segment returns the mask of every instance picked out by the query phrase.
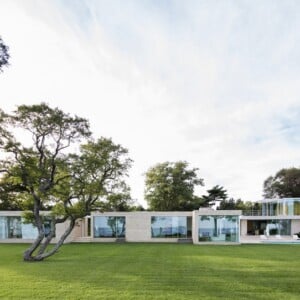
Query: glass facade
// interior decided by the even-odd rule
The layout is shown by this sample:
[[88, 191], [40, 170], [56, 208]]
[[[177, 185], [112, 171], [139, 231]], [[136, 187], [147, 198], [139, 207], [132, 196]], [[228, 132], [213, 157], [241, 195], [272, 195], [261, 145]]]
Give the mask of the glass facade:
[[200, 242], [239, 242], [239, 216], [199, 216], [198, 234]]
[[95, 217], [94, 218], [94, 237], [97, 238], [120, 238], [125, 237], [126, 231], [126, 221], [125, 217], [113, 217], [115, 216], [107, 217], [101, 216], [97, 216]]
[[0, 239], [8, 239], [12, 238], [27, 239], [34, 239], [37, 237], [38, 231], [37, 233], [37, 228], [35, 227], [31, 224], [24, 224], [22, 218], [19, 216], [0, 216]]
[[291, 235], [291, 220], [283, 219], [281, 220], [248, 220], [247, 223], [247, 234], [250, 235], [264, 235], [268, 236], [277, 235]]
[[151, 216], [151, 237], [154, 238], [188, 238], [192, 236], [192, 224], [191, 217], [181, 216]]
[[282, 198], [284, 199], [268, 200], [262, 203], [262, 215], [269, 216], [277, 216], [281, 215], [286, 216], [299, 216], [300, 214], [300, 198]]

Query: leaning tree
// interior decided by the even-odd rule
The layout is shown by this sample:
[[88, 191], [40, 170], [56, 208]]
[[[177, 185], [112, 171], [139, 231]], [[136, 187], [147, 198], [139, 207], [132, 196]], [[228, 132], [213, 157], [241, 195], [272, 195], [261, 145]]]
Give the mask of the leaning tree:
[[[0, 120], [0, 145], [2, 152], [1, 156], [6, 155], [0, 162], [0, 168], [1, 174], [0, 187], [8, 193], [10, 201], [17, 201], [26, 211], [25, 218], [36, 226], [38, 234], [34, 242], [24, 253], [23, 257], [25, 261], [40, 261], [56, 253], [74, 227], [77, 220], [86, 216], [94, 209], [101, 207], [101, 203], [113, 195], [128, 194], [128, 188], [124, 180], [132, 161], [128, 157], [128, 151], [120, 145], [113, 143], [111, 139], [103, 138], [92, 140], [88, 120], [67, 114], [57, 108], [52, 108], [44, 103], [37, 105], [20, 105], [11, 115], [1, 111]], [[53, 247], [48, 246], [55, 236], [55, 225], [65, 222], [69, 225]], [[46, 218], [51, 225], [50, 234], [45, 232], [44, 224]]]

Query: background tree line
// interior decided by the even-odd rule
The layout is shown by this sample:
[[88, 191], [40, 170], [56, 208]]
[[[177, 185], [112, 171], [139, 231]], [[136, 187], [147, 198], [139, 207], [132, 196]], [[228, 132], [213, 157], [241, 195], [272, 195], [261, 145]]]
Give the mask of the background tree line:
[[[195, 187], [204, 185], [204, 180], [198, 176], [198, 168], [189, 168], [188, 163], [180, 161], [172, 163], [168, 162], [155, 165], [146, 172], [145, 191], [145, 198], [148, 204], [150, 210], [176, 211], [189, 210], [194, 210], [200, 207], [216, 207], [221, 210], [237, 209], [245, 211], [256, 210], [260, 210], [260, 203], [248, 201], [245, 202], [239, 199], [228, 198], [227, 191], [224, 187], [217, 185], [208, 190], [206, 195], [199, 196], [195, 195]], [[294, 167], [279, 170], [275, 175], [267, 178], [263, 184], [263, 198], [300, 197], [300, 169]]]
[[182, 161], [176, 162], [166, 162], [158, 164], [152, 167], [146, 172], [145, 189], [145, 198], [148, 204], [149, 210], [162, 211], [183, 211], [196, 210], [202, 207], [217, 207], [217, 209], [232, 210], [236, 209], [241, 210], [259, 210], [259, 205], [250, 201], [244, 202], [240, 199], [228, 198], [227, 191], [224, 187], [217, 185], [206, 191], [206, 195], [199, 196], [195, 195], [195, 187], [204, 185], [204, 180], [200, 178], [198, 173], [199, 169], [195, 168], [189, 168], [188, 162]]

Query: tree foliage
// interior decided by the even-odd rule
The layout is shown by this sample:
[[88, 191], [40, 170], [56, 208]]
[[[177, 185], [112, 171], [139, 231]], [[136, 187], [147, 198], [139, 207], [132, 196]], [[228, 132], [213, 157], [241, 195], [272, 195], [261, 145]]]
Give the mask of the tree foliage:
[[263, 187], [263, 196], [266, 198], [272, 198], [295, 197], [300, 197], [300, 168], [285, 168], [280, 170], [273, 176], [268, 177], [264, 182]]
[[203, 207], [209, 207], [215, 205], [217, 201], [221, 201], [227, 199], [227, 191], [221, 186], [217, 185], [212, 188], [208, 190], [207, 191], [208, 195], [203, 195], [202, 198], [203, 199], [201, 205]]
[[258, 202], [254, 202], [248, 201], [245, 202], [240, 199], [235, 200], [234, 198], [229, 198], [231, 199], [223, 199], [220, 203], [218, 210], [237, 210], [257, 212], [261, 210], [261, 206]]
[[152, 167], [146, 172], [145, 187], [145, 197], [150, 210], [165, 211], [179, 211], [197, 209], [199, 208], [200, 198], [194, 195], [194, 188], [198, 185], [203, 185], [203, 179], [199, 178], [197, 172], [198, 168], [188, 169], [188, 163], [184, 161], [179, 161], [177, 162], [166, 162], [158, 164]]
[[8, 46], [5, 45], [0, 35], [0, 72], [3, 71], [3, 66], [7, 66], [9, 63], [10, 54], [9, 56], [9, 50]]
[[[11, 114], [7, 114], [2, 111], [0, 117], [0, 147], [7, 158], [0, 160], [0, 167], [2, 175], [0, 183], [1, 188], [6, 191], [11, 200], [16, 199], [21, 206], [29, 211], [26, 215], [28, 219], [32, 220], [38, 231], [38, 235], [35, 241], [24, 253], [24, 261], [37, 261], [42, 260], [54, 254], [63, 243], [74, 227], [76, 220], [85, 217], [94, 209], [101, 207], [102, 202], [109, 202], [109, 198], [126, 194], [128, 196], [129, 190], [124, 180], [132, 161], [128, 157], [128, 151], [120, 145], [114, 144], [111, 139], [101, 138], [95, 141], [90, 139], [91, 134], [88, 121], [77, 116], [73, 117], [56, 108], [52, 108], [44, 103], [37, 105], [21, 105]], [[55, 225], [67, 221], [68, 227], [54, 247], [47, 251], [47, 247], [55, 234]], [[50, 209], [48, 217], [51, 221], [51, 232], [46, 238], [43, 224], [45, 215], [41, 211], [46, 208]], [[71, 146], [83, 141], [79, 151], [75, 152]]]
[[22, 201], [16, 197], [17, 192], [16, 191], [16, 187], [11, 187], [11, 185], [6, 183], [3, 177], [0, 183], [0, 210], [14, 210], [14, 211], [23, 209]]

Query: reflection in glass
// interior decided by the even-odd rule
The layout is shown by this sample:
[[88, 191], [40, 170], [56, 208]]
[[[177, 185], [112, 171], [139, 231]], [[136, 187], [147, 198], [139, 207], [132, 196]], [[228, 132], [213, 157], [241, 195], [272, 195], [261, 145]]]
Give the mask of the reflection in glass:
[[38, 235], [38, 231], [36, 227], [35, 227], [31, 224], [22, 224], [22, 238], [25, 239], [35, 239]]
[[22, 223], [23, 219], [19, 216], [1, 216], [0, 219], [0, 239], [8, 239], [12, 238], [27, 239], [35, 239], [37, 236], [37, 229], [31, 224], [26, 224]]
[[101, 217], [94, 217], [94, 237], [101, 237], [114, 238], [125, 237], [125, 226], [126, 224], [125, 217], [105, 217], [99, 216]]
[[265, 230], [264, 234], [268, 236], [273, 235], [291, 235], [291, 220], [287, 220], [284, 219], [280, 220], [271, 220], [265, 221]]
[[239, 220], [238, 216], [199, 216], [199, 224], [198, 233], [200, 242], [238, 242], [239, 238]]
[[[151, 217], [151, 236], [154, 238], [186, 238], [191, 236], [191, 228], [188, 228], [188, 226], [187, 217], [182, 216], [184, 217], [177, 216], [173, 217], [169, 216], [155, 216]], [[189, 222], [190, 227], [191, 226], [191, 222]]]
[[263, 203], [262, 204], [262, 215], [271, 216], [280, 216], [282, 215], [287, 216], [300, 215], [300, 199], [298, 198], [284, 198], [282, 199], [274, 199], [274, 200]]
[[296, 200], [295, 202], [294, 200], [294, 215], [300, 215], [300, 200]]

